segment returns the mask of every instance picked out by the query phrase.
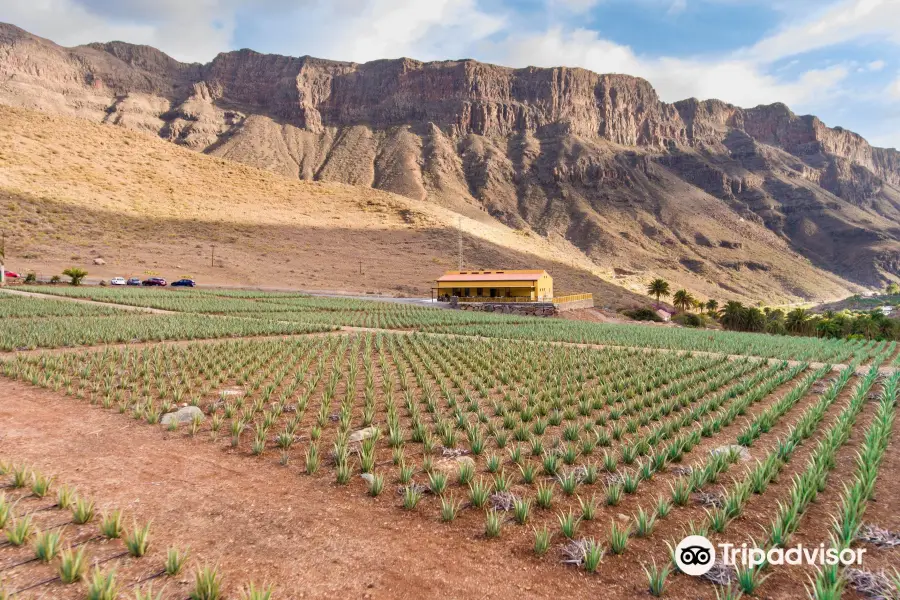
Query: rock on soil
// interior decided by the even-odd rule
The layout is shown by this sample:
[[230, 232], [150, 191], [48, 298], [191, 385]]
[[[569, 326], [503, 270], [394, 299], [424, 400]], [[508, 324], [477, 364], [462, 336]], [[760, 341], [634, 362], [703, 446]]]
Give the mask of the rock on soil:
[[751, 461], [751, 456], [748, 449], [744, 446], [735, 444], [723, 446], [710, 450], [710, 453], [714, 455], [723, 454], [727, 454], [733, 450], [739, 452], [739, 460], [743, 462]]
[[452, 478], [457, 476], [462, 464], [469, 464], [474, 470], [475, 466], [475, 461], [469, 456], [458, 456], [439, 459], [433, 464], [433, 468], [437, 471], [445, 473]]
[[379, 429], [375, 426], [371, 426], [354, 432], [350, 435], [348, 439], [349, 443], [353, 443], [361, 441], [375, 436], [379, 433]]
[[166, 426], [175, 421], [180, 424], [185, 423], [191, 423], [196, 414], [202, 420], [204, 417], [202, 410], [198, 407], [194, 406], [188, 406], [162, 416], [161, 425]]

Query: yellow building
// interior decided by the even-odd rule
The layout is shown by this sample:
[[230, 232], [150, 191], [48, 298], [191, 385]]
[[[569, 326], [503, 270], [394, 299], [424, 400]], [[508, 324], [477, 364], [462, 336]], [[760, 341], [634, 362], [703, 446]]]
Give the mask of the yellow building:
[[494, 299], [505, 299], [512, 301], [532, 302], [537, 301], [551, 301], [553, 297], [553, 279], [545, 270], [486, 270], [484, 271], [449, 271], [436, 280], [435, 290], [439, 299], [451, 296], [458, 296], [461, 301], [474, 301]]

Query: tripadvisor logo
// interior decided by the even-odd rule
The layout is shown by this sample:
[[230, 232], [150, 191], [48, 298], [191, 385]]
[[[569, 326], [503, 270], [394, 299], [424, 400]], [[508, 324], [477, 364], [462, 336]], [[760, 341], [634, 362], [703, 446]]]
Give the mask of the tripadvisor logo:
[[698, 576], [705, 574], [711, 569], [715, 561], [716, 551], [712, 544], [706, 537], [698, 535], [691, 535], [684, 538], [675, 548], [674, 557], [678, 569], [687, 575]]
[[715, 562], [717, 554], [721, 556], [723, 565], [729, 566], [756, 567], [764, 564], [775, 565], [798, 565], [803, 564], [824, 566], [861, 564], [865, 549], [844, 548], [843, 550], [827, 547], [823, 544], [811, 547], [800, 545], [788, 548], [773, 547], [767, 550], [759, 547], [749, 546], [745, 543], [740, 546], [728, 543], [719, 544], [717, 549], [706, 537], [698, 535], [690, 535], [681, 540], [674, 550], [674, 559], [678, 569], [688, 575], [699, 576], [708, 572]]

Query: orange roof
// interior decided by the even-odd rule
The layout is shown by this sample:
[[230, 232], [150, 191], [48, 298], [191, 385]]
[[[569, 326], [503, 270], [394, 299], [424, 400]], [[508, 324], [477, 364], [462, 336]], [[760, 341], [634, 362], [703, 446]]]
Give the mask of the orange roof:
[[458, 281], [463, 282], [496, 281], [537, 281], [541, 276], [542, 272], [533, 272], [529, 273], [480, 273], [458, 274], [446, 274], [437, 279], [438, 282]]

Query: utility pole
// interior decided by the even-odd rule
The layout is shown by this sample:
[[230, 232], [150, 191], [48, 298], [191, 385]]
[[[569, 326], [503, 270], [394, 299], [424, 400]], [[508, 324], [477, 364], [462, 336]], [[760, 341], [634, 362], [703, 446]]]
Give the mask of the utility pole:
[[211, 267], [214, 267], [214, 263], [215, 247], [216, 247], [215, 244], [212, 244], [211, 247]]
[[358, 261], [359, 267], [359, 274], [362, 275], [362, 265], [361, 261]]
[[461, 271], [463, 270], [463, 246], [462, 223], [462, 219], [461, 214], [458, 218], [458, 270]]
[[5, 257], [5, 230], [2, 233], [2, 238], [0, 238], [0, 287], [5, 286], [6, 284]]

